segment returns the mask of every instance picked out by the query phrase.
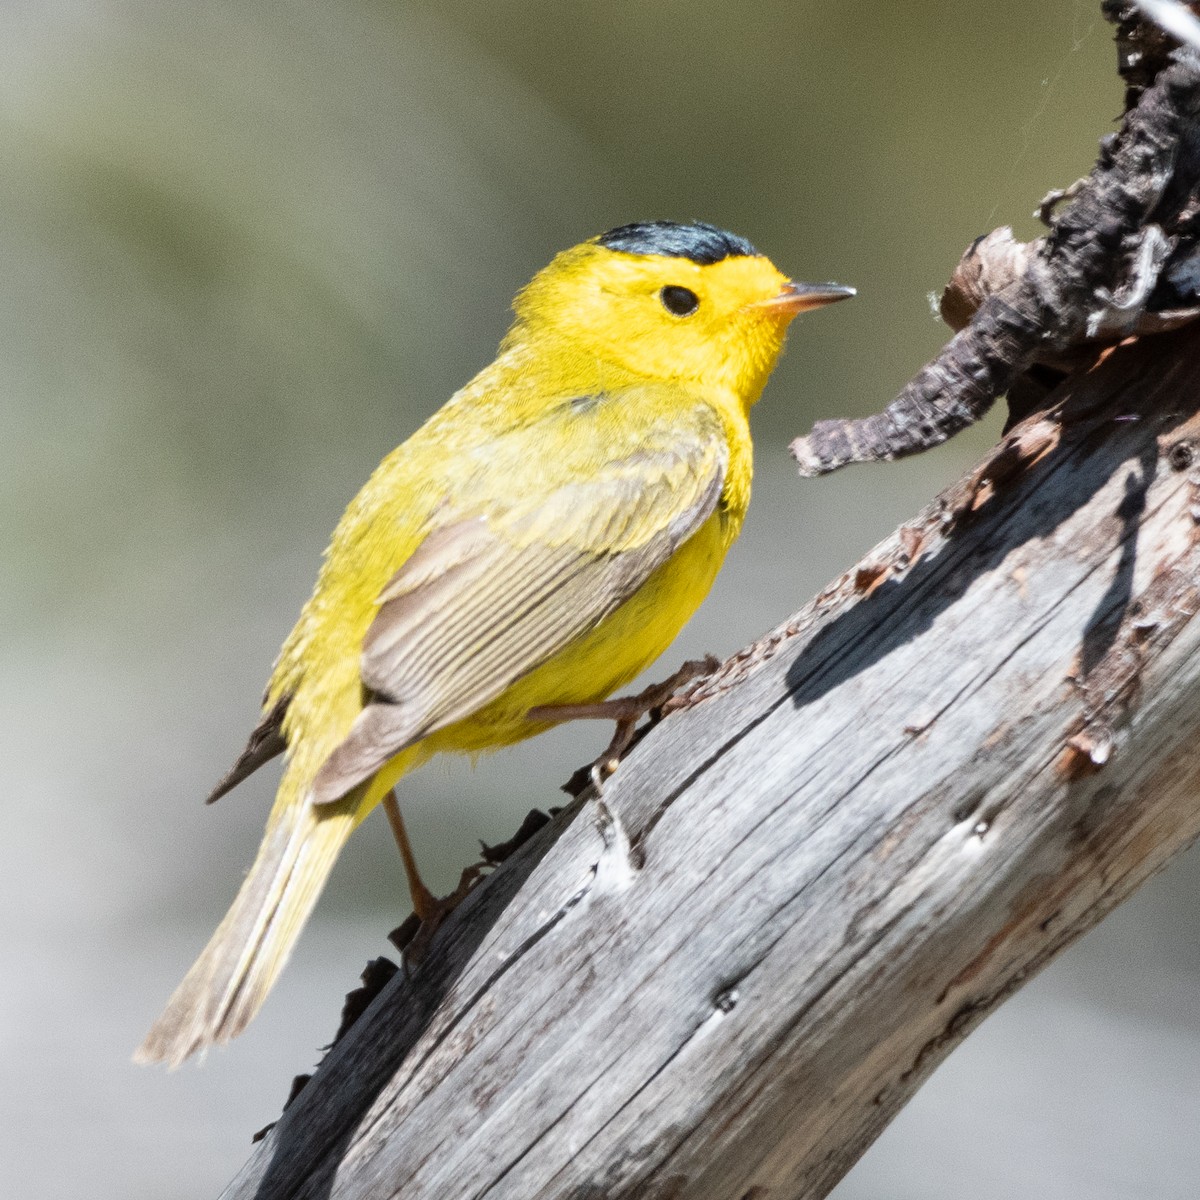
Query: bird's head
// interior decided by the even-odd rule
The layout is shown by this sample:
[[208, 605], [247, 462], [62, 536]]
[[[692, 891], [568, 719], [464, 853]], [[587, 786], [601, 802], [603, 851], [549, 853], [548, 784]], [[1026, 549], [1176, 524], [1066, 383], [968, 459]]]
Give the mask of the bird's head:
[[748, 409], [758, 398], [784, 346], [788, 324], [798, 313], [855, 295], [853, 289], [827, 283], [809, 284], [791, 281], [747, 241], [709, 225], [660, 221], [622, 226], [558, 255], [519, 295], [514, 306], [518, 319], [509, 337], [510, 344], [528, 339], [553, 339], [574, 361], [595, 363], [638, 378], [723, 387], [734, 393]]

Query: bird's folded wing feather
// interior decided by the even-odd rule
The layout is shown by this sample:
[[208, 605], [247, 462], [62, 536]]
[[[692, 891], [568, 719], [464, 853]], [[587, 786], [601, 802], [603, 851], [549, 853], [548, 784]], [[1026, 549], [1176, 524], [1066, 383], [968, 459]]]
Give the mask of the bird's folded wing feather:
[[478, 711], [522, 677], [589, 632], [632, 595], [715, 512], [723, 487], [728, 454], [717, 416], [705, 405], [697, 405], [620, 448], [620, 453], [532, 497], [513, 498], [498, 512], [447, 515], [425, 538], [379, 596], [379, 610], [364, 640], [360, 676], [371, 697], [349, 732], [318, 772], [311, 797], [315, 803], [333, 802], [382, 767], [391, 757], [428, 734]]

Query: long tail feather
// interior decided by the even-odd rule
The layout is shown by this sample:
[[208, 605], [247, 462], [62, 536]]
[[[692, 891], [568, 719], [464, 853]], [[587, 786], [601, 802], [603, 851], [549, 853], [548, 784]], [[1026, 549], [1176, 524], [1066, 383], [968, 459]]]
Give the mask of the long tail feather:
[[302, 798], [284, 797], [288, 790], [286, 778], [255, 861], [221, 925], [170, 999], [133, 1058], [140, 1063], [164, 1062], [175, 1067], [194, 1053], [228, 1041], [241, 1032], [258, 1011], [284, 965], [345, 841], [370, 807], [365, 785], [336, 803], [316, 808]]

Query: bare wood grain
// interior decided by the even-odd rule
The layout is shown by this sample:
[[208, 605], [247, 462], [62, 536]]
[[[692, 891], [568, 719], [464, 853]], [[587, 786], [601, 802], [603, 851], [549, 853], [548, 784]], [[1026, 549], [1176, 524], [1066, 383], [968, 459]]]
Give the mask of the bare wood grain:
[[582, 799], [517, 853], [452, 918], [413, 978], [397, 976], [326, 1062], [226, 1193], [226, 1198], [647, 1198], [651, 1200], [778, 1200], [824, 1196], [944, 1056], [994, 1007], [1200, 832], [1200, 620], [1200, 332], [1191, 328], [1117, 348], [1091, 373], [1058, 391], [1052, 410], [1017, 427], [990, 459], [788, 622], [695, 688], [695, 706], [668, 717], [637, 746], [598, 799]]

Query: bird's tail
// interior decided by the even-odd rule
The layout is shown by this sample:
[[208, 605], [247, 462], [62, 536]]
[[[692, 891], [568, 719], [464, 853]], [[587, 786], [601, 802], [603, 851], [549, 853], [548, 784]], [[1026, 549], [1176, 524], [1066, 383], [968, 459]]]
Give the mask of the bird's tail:
[[242, 1031], [258, 1011], [284, 965], [346, 839], [372, 806], [369, 781], [335, 803], [314, 807], [303, 794], [295, 795], [286, 774], [257, 857], [222, 923], [170, 999], [134, 1056], [136, 1062], [178, 1065], [195, 1052], [230, 1040]]

